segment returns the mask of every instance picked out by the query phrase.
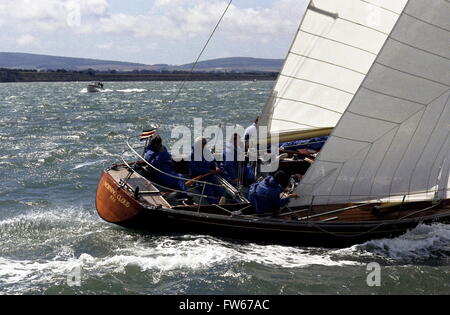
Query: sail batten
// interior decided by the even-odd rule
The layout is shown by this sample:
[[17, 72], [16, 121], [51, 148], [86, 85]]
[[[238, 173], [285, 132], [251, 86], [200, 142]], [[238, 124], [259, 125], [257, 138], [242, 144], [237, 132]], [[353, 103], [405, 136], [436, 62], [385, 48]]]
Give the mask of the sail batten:
[[302, 33], [306, 34], [328, 41], [334, 42], [341, 45], [346, 46], [350, 48], [364, 52], [365, 52], [374, 56], [378, 55], [377, 54], [371, 51], [364, 49], [364, 48], [352, 45], [345, 42], [339, 41], [338, 40], [323, 36], [323, 35], [316, 34], [300, 29], [299, 32]]
[[[342, 88], [325, 83], [306, 78], [298, 77], [290, 75], [284, 74], [279, 75], [293, 80], [298, 80], [308, 82], [316, 85], [320, 85], [324, 87], [336, 90], [350, 95], [354, 95], [354, 92], [342, 89]], [[280, 97], [279, 97], [280, 99], [282, 98]]]
[[352, 71], [358, 74], [365, 75], [365, 73], [355, 69], [350, 68], [350, 67], [327, 61], [323, 59], [315, 58], [294, 52], [291, 52], [292, 54], [302, 58], [308, 58], [308, 59], [324, 63], [341, 68], [347, 70]]
[[342, 115], [343, 113], [344, 112], [340, 111], [316, 104], [310, 103], [303, 101], [296, 100], [285, 98], [280, 98], [282, 97], [278, 98], [287, 101], [295, 102], [310, 106], [317, 107], [321, 109], [323, 109], [327, 111], [334, 112], [334, 113]]
[[[450, 37], [449, 30], [450, 2], [445, 0], [408, 0], [401, 11], [398, 19], [361, 84], [338, 123], [322, 151], [297, 189], [300, 199], [293, 202], [292, 206], [301, 205], [374, 201], [384, 201], [389, 202], [426, 200], [444, 198], [449, 195], [450, 151]], [[387, 5], [388, 1], [379, 1], [371, 0], [380, 4]]]
[[[367, 3], [373, 6], [375, 6], [379, 8], [399, 15], [403, 9], [402, 6], [401, 8], [402, 2], [400, 1], [398, 2], [399, 4], [398, 10], [396, 12], [395, 8], [392, 7], [390, 8], [386, 6], [383, 6], [383, 4], [386, 4], [386, 1], [375, 1], [361, 0], [359, 1]], [[391, 3], [394, 1], [390, 0]]]
[[[408, 0], [398, 0], [394, 1], [390, 0], [360, 0], [360, 1], [369, 3], [372, 5], [379, 6], [377, 7], [383, 8], [389, 11], [391, 11], [398, 14], [399, 15], [403, 12], [405, 7]], [[429, 0], [424, 0], [427, 1]]]

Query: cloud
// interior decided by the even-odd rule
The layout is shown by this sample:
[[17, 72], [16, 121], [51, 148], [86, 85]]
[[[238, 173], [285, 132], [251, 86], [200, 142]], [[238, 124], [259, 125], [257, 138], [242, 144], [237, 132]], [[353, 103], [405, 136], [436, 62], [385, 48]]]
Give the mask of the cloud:
[[[103, 33], [118, 34], [126, 34], [138, 38], [182, 39], [199, 37], [203, 37], [211, 32], [228, 4], [226, 0], [192, 0], [188, 1], [178, 0], [157, 0], [152, 8], [147, 14], [135, 15], [130, 15], [122, 13], [116, 14], [107, 14], [99, 18], [96, 23], [84, 28], [84, 32], [89, 32], [95, 29]], [[266, 42], [277, 34], [281, 34], [291, 31], [298, 26], [299, 19], [307, 1], [289, 0], [276, 0], [271, 8], [241, 8], [232, 4], [220, 27], [219, 32], [235, 40], [246, 40], [251, 39]]]
[[20, 31], [25, 33], [31, 31], [41, 31], [48, 32], [73, 27], [70, 21], [83, 18], [98, 17], [107, 13], [108, 5], [107, 0], [13, 0], [1, 0], [0, 11], [0, 24], [15, 25], [16, 27], [15, 31]]
[[[142, 62], [151, 62], [143, 50], [152, 49], [151, 57], [160, 62], [182, 63], [198, 53], [199, 48], [203, 45], [227, 6], [229, 0], [148, 0], [147, 9], [134, 13], [138, 7], [128, 10], [117, 11], [117, 6], [110, 0], [0, 0], [0, 26], [4, 32], [0, 32], [0, 38], [4, 38], [5, 46], [9, 50], [15, 50], [20, 45], [24, 46], [33, 44], [33, 36], [41, 38], [41, 44], [45, 44], [45, 51], [50, 51], [54, 54], [103, 55], [108, 51], [110, 58], [138, 59]], [[268, 0], [259, 6], [257, 1], [253, 8], [243, 7], [240, 1], [234, 1], [221, 23], [208, 52], [211, 58], [217, 55], [255, 55], [269, 58], [284, 54], [284, 45], [288, 45], [298, 24], [306, 6], [307, 0], [271, 0], [270, 7], [267, 6]], [[157, 46], [145, 47], [148, 43], [157, 43]], [[83, 41], [84, 45], [77, 45], [77, 40]], [[136, 5], [130, 0], [129, 6]], [[52, 38], [62, 39], [53, 42]], [[127, 44], [112, 45], [119, 42]]]
[[39, 41], [34, 36], [27, 34], [20, 37], [16, 40], [17, 44], [21, 46], [27, 46], [37, 44]]
[[105, 43], [97, 45], [96, 47], [100, 49], [109, 49], [113, 48], [113, 43], [111, 42], [107, 42], [109, 43]]
[[[27, 33], [39, 31], [46, 32], [51, 32], [59, 30], [69, 30], [76, 33], [90, 33], [94, 31], [109, 34], [124, 34], [138, 38], [171, 39], [181, 39], [203, 37], [211, 32], [227, 5], [229, 0], [155, 0], [150, 10], [137, 15], [132, 15], [124, 13], [109, 13], [109, 5], [107, 0], [1, 0], [0, 9], [0, 24], [11, 25], [17, 25], [15, 32]], [[276, 34], [282, 34], [295, 28], [298, 24], [298, 20], [307, 1], [303, 0], [274, 0], [271, 8], [242, 8], [232, 4], [220, 27], [220, 33], [237, 40], [256, 39], [262, 41], [267, 41]]]

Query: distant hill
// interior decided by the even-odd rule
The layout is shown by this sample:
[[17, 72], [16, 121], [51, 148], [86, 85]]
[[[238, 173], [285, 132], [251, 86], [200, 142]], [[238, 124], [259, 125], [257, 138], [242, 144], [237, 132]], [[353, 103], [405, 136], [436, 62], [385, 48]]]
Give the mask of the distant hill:
[[0, 68], [6, 68], [48, 70], [66, 69], [64, 70], [84, 70], [90, 68], [96, 70], [105, 70], [112, 69], [120, 71], [145, 70], [155, 70], [155, 67], [143, 64], [135, 63], [121, 62], [105, 60], [100, 60], [80, 58], [63, 57], [43, 55], [20, 53], [10, 53], [0, 52]]
[[[188, 64], [179, 66], [175, 66], [163, 64], [153, 65], [105, 60], [65, 57], [20, 53], [14, 53], [0, 52], [0, 68], [21, 69], [52, 70], [62, 69], [76, 71], [89, 69], [93, 69], [98, 71], [113, 70], [122, 71], [145, 70], [159, 71], [160, 70], [176, 70], [183, 71], [190, 70], [193, 64]], [[266, 59], [242, 57], [236, 57], [232, 58], [225, 58], [203, 61], [199, 62], [194, 71], [230, 72], [228, 71], [245, 72], [279, 72], [282, 66], [283, 60], [279, 59]]]
[[[283, 63], [283, 59], [264, 59], [260, 58], [238, 57], [231, 58], [223, 58], [199, 62], [196, 66], [195, 71], [237, 71], [241, 72], [250, 71], [278, 72], [281, 70]], [[180, 70], [189, 70], [193, 67], [193, 63], [175, 67], [173, 69]]]

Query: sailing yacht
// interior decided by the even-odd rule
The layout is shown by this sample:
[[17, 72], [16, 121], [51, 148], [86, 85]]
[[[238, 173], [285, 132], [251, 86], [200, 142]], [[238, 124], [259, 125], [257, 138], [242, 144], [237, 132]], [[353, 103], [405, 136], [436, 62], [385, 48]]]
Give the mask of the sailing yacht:
[[[309, 3], [273, 91], [261, 115], [259, 126], [267, 126], [270, 133], [280, 134], [280, 142], [328, 136], [328, 140], [312, 165], [303, 171], [305, 177], [293, 190], [301, 197], [292, 201], [276, 218], [257, 216], [251, 204], [244, 201], [227, 205], [178, 205], [171, 202], [164, 191], [143, 173], [142, 169], [150, 167], [129, 142], [127, 147], [140, 159], [135, 163], [118, 164], [103, 172], [98, 188], [96, 202], [99, 215], [105, 220], [122, 226], [155, 231], [218, 233], [233, 237], [322, 246], [345, 246], [377, 238], [398, 236], [421, 223], [450, 222], [450, 18], [450, 3], [445, 0], [341, 0], [314, 0]], [[301, 172], [301, 160], [295, 170], [295, 161], [289, 161], [293, 174]], [[196, 181], [199, 187], [207, 183]]]

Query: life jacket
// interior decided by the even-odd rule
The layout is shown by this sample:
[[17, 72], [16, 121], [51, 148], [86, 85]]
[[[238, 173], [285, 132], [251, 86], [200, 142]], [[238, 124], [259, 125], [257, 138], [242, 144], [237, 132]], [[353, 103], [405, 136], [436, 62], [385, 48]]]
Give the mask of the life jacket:
[[255, 207], [256, 205], [256, 197], [258, 185], [260, 184], [260, 182], [256, 182], [250, 186], [248, 195], [248, 199]]

